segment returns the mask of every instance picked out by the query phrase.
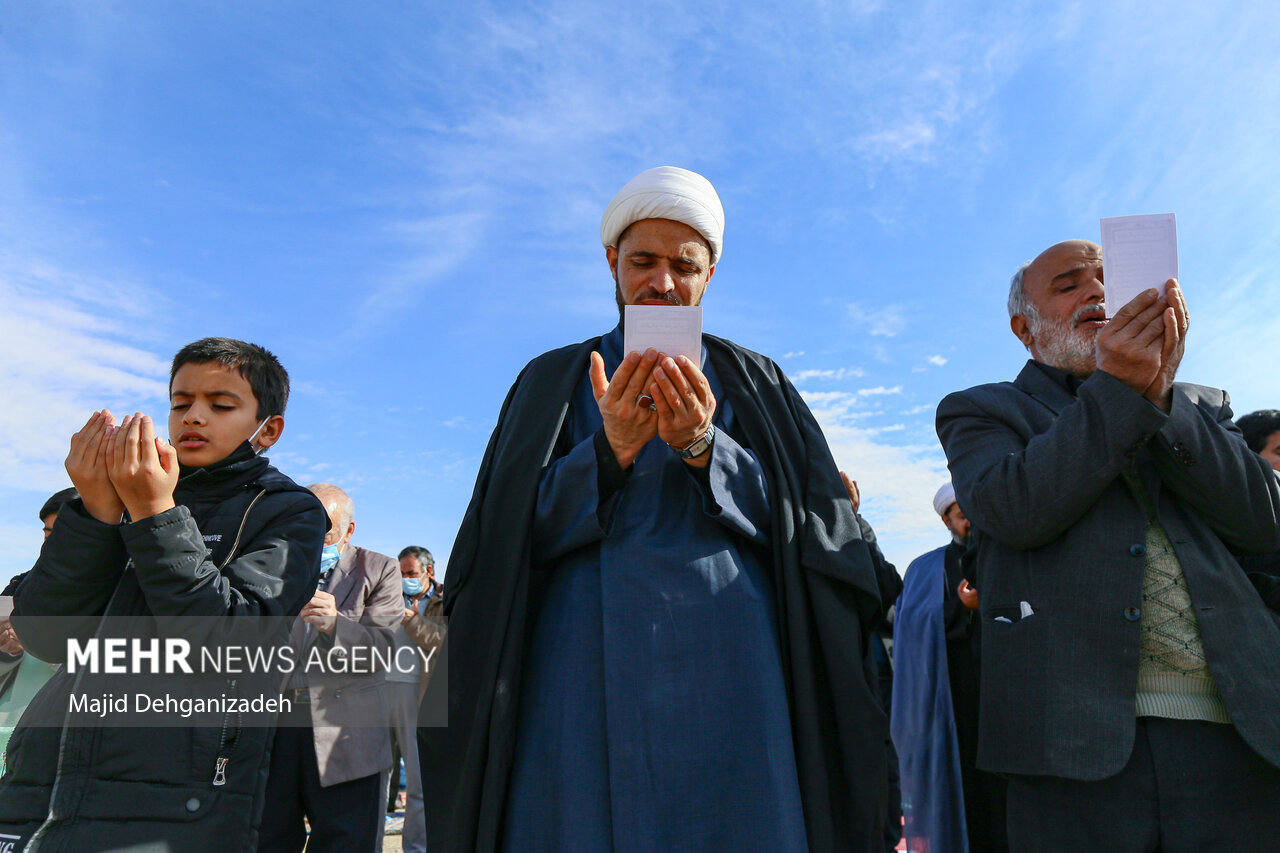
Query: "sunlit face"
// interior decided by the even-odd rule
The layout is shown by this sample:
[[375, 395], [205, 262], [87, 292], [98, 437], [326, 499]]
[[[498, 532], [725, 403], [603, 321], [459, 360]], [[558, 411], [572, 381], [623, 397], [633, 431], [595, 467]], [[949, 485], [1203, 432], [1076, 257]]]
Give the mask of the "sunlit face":
[[49, 538], [57, 518], [57, 513], [51, 513], [42, 518], [43, 526], [43, 534], [45, 539]]
[[1034, 260], [1024, 273], [1023, 291], [1034, 310], [1033, 316], [1017, 316], [1011, 319], [1011, 327], [1036, 360], [1083, 377], [1092, 374], [1096, 368], [1096, 337], [1106, 323], [1101, 249], [1088, 241], [1068, 241], [1049, 248]]
[[401, 573], [403, 578], [426, 578], [427, 574], [424, 570], [421, 561], [417, 556], [411, 554], [400, 558], [399, 561]]
[[971, 529], [970, 522], [961, 510], [958, 503], [953, 502], [942, 516], [943, 523], [952, 534], [953, 540], [962, 544], [968, 541]]
[[[180, 464], [196, 467], [207, 466], [226, 458], [257, 431], [260, 422], [257, 416], [258, 401], [249, 383], [236, 369], [213, 362], [183, 364], [176, 373], [170, 389], [171, 405], [168, 424], [170, 440], [176, 448]], [[256, 442], [264, 448], [274, 444], [283, 428], [283, 417], [274, 415], [257, 435]]]
[[1278, 472], [1280, 472], [1280, 431], [1274, 431], [1266, 439], [1260, 453], [1271, 465]]
[[623, 234], [618, 247], [606, 247], [606, 256], [617, 286], [616, 293], [620, 314], [624, 305], [698, 305], [715, 270], [708, 245], [697, 231], [682, 223], [664, 219], [645, 219], [632, 224]]

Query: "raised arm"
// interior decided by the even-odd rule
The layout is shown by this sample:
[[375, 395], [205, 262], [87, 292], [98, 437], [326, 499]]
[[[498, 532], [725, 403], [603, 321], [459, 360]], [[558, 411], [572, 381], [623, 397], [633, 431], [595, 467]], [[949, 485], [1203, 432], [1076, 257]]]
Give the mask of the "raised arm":
[[[726, 426], [717, 429], [709, 451], [682, 460], [687, 471], [700, 488], [704, 512], [731, 530], [763, 544], [769, 540], [770, 512], [766, 477], [755, 455], [740, 444]], [[707, 377], [693, 361], [684, 356], [675, 359], [663, 355], [653, 370], [654, 379], [650, 387], [658, 420], [657, 433], [673, 450], [685, 449], [707, 434], [713, 423], [717, 402]]]
[[1117, 378], [1099, 370], [1079, 386], [1076, 400], [1063, 408], [1044, 431], [1036, 434], [1029, 424], [1049, 416], [1043, 404], [1011, 385], [985, 386], [946, 396], [937, 409], [937, 432], [946, 453], [959, 504], [976, 527], [1013, 548], [1038, 548], [1056, 539], [1083, 516], [1121, 472], [1127, 455], [1162, 427], [1169, 417]]
[[[1172, 388], [1170, 417], [1152, 444], [1162, 484], [1176, 493], [1181, 502], [1193, 508], [1232, 549], [1243, 553], [1264, 554], [1280, 548], [1280, 480], [1267, 461], [1249, 449], [1235, 424], [1227, 393], [1178, 385]], [[1214, 405], [1196, 404], [1190, 394], [1221, 394]]]

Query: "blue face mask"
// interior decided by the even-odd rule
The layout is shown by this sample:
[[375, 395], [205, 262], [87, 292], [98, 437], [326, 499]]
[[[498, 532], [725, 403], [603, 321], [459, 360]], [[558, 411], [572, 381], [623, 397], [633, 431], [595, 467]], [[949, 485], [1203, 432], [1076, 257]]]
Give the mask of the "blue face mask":
[[322, 574], [327, 574], [336, 564], [340, 557], [340, 553], [335, 543], [334, 545], [326, 545], [323, 547], [320, 564], [320, 569]]
[[402, 585], [403, 593], [408, 596], [415, 596], [420, 595], [423, 591], [422, 578], [416, 578], [402, 577]]

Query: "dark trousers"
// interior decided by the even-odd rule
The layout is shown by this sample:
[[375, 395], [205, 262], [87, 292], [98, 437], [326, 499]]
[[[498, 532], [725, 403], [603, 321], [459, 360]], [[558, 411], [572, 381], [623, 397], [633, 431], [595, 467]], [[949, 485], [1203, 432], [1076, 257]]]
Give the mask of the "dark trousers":
[[400, 767], [402, 759], [402, 755], [399, 742], [395, 735], [395, 729], [391, 727], [392, 767], [389, 775], [388, 794], [386, 805], [386, 812], [390, 815], [398, 811], [398, 797], [400, 790]]
[[[262, 853], [298, 853], [306, 844], [307, 853], [375, 853], [378, 846], [379, 832], [384, 820], [381, 773], [326, 787], [321, 787], [312, 730], [307, 727], [282, 727], [277, 729], [274, 741], [258, 850]], [[311, 835], [308, 843], [303, 821], [304, 816], [310, 821]]]
[[1008, 787], [1009, 849], [1015, 853], [1076, 853], [1096, 850], [1111, 853], [1196, 853], [1209, 851], [1267, 849], [1280, 837], [1280, 769], [1259, 758], [1230, 725], [1147, 717], [1138, 720], [1134, 749], [1127, 765], [1116, 776], [1090, 782], [1043, 776], [1010, 776]]

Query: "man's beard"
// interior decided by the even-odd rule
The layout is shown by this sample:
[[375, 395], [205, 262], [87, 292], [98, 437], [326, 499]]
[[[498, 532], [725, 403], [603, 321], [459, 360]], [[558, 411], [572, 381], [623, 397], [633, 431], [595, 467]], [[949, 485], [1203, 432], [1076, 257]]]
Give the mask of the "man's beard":
[[1087, 328], [1081, 328], [1078, 324], [1083, 317], [1097, 313], [1099, 305], [1090, 305], [1078, 310], [1068, 322], [1054, 323], [1046, 321], [1036, 313], [1032, 313], [1030, 320], [1032, 334], [1041, 361], [1066, 371], [1082, 379], [1091, 375], [1096, 369], [1096, 333]]

